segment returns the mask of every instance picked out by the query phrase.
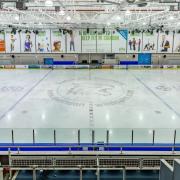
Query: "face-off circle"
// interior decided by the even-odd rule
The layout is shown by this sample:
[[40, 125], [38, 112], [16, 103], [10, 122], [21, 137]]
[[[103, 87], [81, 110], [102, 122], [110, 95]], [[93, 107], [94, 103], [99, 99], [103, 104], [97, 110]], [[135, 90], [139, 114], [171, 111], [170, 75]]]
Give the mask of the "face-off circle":
[[97, 106], [111, 105], [118, 104], [118, 103], [123, 102], [130, 98], [133, 94], [133, 90], [128, 90], [125, 84], [118, 81], [106, 79], [99, 78], [95, 78], [87, 79], [83, 78], [81, 79], [75, 79], [65, 80], [59, 83], [57, 88], [56, 91], [50, 90], [49, 93], [50, 97], [55, 100], [67, 104], [71, 105], [82, 106], [90, 103]]

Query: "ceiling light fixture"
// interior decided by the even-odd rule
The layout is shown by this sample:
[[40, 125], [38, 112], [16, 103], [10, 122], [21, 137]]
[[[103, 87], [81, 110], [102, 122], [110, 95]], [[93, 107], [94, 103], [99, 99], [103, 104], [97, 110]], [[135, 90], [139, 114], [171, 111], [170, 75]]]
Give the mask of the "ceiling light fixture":
[[45, 2], [45, 6], [48, 7], [52, 7], [53, 5], [53, 1], [51, 0], [46, 0]]
[[71, 21], [71, 17], [69, 16], [67, 16], [66, 19], [67, 21]]
[[109, 22], [107, 22], [107, 26], [110, 26], [112, 24]]
[[59, 15], [64, 16], [65, 14], [65, 12], [62, 8], [59, 12]]
[[17, 15], [13, 18], [17, 21], [19, 21], [19, 16]]
[[132, 14], [131, 13], [131, 11], [130, 10], [126, 10], [125, 14], [128, 15]]
[[174, 16], [170, 16], [169, 19], [170, 20], [174, 20]]

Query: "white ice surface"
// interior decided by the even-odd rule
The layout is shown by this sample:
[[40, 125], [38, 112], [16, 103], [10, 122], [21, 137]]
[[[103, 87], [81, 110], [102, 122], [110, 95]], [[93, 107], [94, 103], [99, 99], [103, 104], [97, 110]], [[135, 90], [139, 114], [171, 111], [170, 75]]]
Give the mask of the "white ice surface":
[[0, 127], [3, 128], [93, 128], [180, 128], [180, 71], [172, 70], [87, 70], [0, 70]]

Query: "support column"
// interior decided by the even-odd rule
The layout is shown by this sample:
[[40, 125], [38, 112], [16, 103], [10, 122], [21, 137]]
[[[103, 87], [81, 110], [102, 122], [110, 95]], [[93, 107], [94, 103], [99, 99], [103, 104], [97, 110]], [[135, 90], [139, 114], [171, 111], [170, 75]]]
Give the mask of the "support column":
[[123, 180], [126, 180], [126, 170], [127, 169], [123, 168]]
[[9, 164], [9, 179], [12, 179], [12, 174], [11, 165], [12, 167], [11, 158], [11, 152], [10, 148], [8, 148], [8, 152]]
[[80, 167], [80, 180], [82, 180], [82, 167]]
[[98, 180], [100, 180], [100, 169], [98, 167], [96, 171], [97, 179]]
[[36, 180], [36, 170], [34, 166], [33, 169], [33, 180]]

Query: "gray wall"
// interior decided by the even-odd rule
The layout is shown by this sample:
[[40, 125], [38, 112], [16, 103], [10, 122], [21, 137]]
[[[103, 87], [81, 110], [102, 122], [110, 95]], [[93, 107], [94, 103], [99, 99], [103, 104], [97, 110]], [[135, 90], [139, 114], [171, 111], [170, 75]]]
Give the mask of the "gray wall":
[[174, 179], [172, 180], [180, 180], [180, 160], [175, 160], [174, 163]]
[[165, 160], [161, 160], [160, 169], [160, 180], [173, 180], [173, 167], [168, 164]]
[[[120, 60], [135, 60], [139, 57], [137, 56], [139, 55], [135, 54], [136, 57], [135, 58], [131, 57], [134, 55], [132, 54], [115, 54], [114, 59], [107, 59], [105, 54], [63, 54], [63, 59], [61, 56], [62, 54], [14, 54], [15, 56], [15, 64], [42, 64], [45, 57], [51, 57], [58, 60], [75, 60], [80, 62], [80, 63], [84, 60], [88, 60], [86, 61], [91, 62], [91, 60], [99, 60], [99, 62], [107, 64], [115, 64]], [[162, 57], [165, 55], [163, 54], [152, 54], [152, 62], [153, 64], [172, 65], [180, 65], [180, 54], [166, 54], [166, 58]], [[12, 58], [11, 59], [11, 54], [0, 54], [0, 64], [14, 64], [14, 62]]]

